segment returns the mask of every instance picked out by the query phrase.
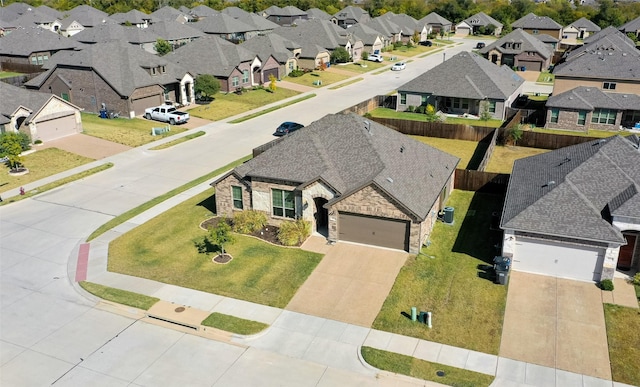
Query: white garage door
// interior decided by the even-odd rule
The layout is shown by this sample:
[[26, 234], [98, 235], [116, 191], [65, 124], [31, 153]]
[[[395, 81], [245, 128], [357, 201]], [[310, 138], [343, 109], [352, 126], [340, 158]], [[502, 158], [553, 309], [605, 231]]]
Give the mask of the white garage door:
[[516, 241], [513, 262], [513, 269], [515, 270], [558, 277], [589, 281], [599, 281], [604, 257], [604, 249], [577, 245], [518, 237]]
[[73, 113], [65, 117], [60, 117], [50, 120], [37, 122], [36, 128], [37, 132], [36, 139], [40, 139], [41, 141], [45, 142], [81, 132], [80, 131], [76, 123], [75, 116]]

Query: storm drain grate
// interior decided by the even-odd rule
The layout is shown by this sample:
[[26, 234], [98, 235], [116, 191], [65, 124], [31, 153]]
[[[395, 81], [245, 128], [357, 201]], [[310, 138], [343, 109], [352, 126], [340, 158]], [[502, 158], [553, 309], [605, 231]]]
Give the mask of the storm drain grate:
[[175, 321], [158, 316], [151, 315], [147, 315], [147, 317], [153, 319], [165, 322], [183, 327], [194, 330], [194, 331], [198, 331], [199, 327]]

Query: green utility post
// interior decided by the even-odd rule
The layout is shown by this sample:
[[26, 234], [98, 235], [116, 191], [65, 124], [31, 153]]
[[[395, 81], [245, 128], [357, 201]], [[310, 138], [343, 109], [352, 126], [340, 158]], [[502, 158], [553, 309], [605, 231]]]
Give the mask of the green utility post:
[[411, 310], [411, 320], [415, 322], [416, 320], [417, 322], [417, 309], [416, 307], [412, 307]]

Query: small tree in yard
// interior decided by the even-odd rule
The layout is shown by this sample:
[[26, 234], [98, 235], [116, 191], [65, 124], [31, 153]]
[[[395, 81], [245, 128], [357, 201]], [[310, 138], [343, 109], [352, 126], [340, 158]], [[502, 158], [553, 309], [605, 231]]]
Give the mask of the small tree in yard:
[[219, 80], [212, 75], [208, 74], [204, 74], [199, 76], [195, 79], [195, 83], [194, 90], [196, 94], [202, 96], [207, 97], [212, 99], [215, 94], [219, 92], [221, 86]]
[[269, 77], [270, 82], [269, 85], [269, 90], [273, 93], [275, 93], [277, 89], [277, 86], [276, 81], [277, 81], [276, 77], [272, 74], [270, 74]]
[[24, 150], [29, 150], [29, 140], [27, 134], [21, 133], [5, 133], [0, 135], [0, 157], [7, 157], [10, 170], [14, 171], [19, 169], [23, 166], [21, 154]]
[[480, 119], [484, 121], [489, 121], [492, 117], [490, 110], [490, 105], [488, 101], [484, 101], [480, 103], [482, 104], [481, 108]]
[[522, 139], [523, 132], [522, 128], [520, 124], [518, 124], [514, 126], [506, 129], [505, 137], [507, 142], [513, 145], [516, 145], [518, 140]]
[[159, 56], [163, 56], [172, 51], [172, 47], [170, 43], [163, 39], [158, 38], [156, 42], [154, 46], [154, 47], [156, 51]]
[[225, 218], [222, 218], [216, 227], [211, 229], [208, 237], [208, 241], [213, 244], [220, 247], [221, 254], [225, 254], [224, 245], [227, 244], [231, 244], [235, 242], [235, 238], [232, 232], [231, 227]]
[[325, 71], [327, 69], [327, 65], [324, 60], [324, 59], [321, 58], [320, 66], [319, 67], [321, 71]]
[[439, 118], [437, 114], [436, 113], [434, 106], [430, 104], [428, 104], [425, 109], [426, 121], [429, 122], [434, 122], [439, 120]]
[[348, 52], [345, 48], [341, 47], [338, 47], [332, 52], [331, 57], [331, 62], [336, 63], [346, 63], [350, 61], [351, 60], [350, 56]]

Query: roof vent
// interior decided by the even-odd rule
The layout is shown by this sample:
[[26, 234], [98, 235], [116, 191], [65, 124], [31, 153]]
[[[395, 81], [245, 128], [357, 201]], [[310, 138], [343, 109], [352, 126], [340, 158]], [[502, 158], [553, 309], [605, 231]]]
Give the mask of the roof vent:
[[552, 186], [550, 185], [555, 185], [556, 183], [556, 182], [552, 180], [548, 182], [542, 186], [543, 188], [548, 187]]
[[365, 120], [364, 123], [364, 127], [367, 132], [371, 134], [370, 123], [369, 121]]
[[391, 183], [393, 183], [394, 182], [392, 178], [391, 177], [387, 177], [386, 180]]
[[400, 148], [400, 153], [404, 153], [405, 149], [404, 145], [403, 144]]

